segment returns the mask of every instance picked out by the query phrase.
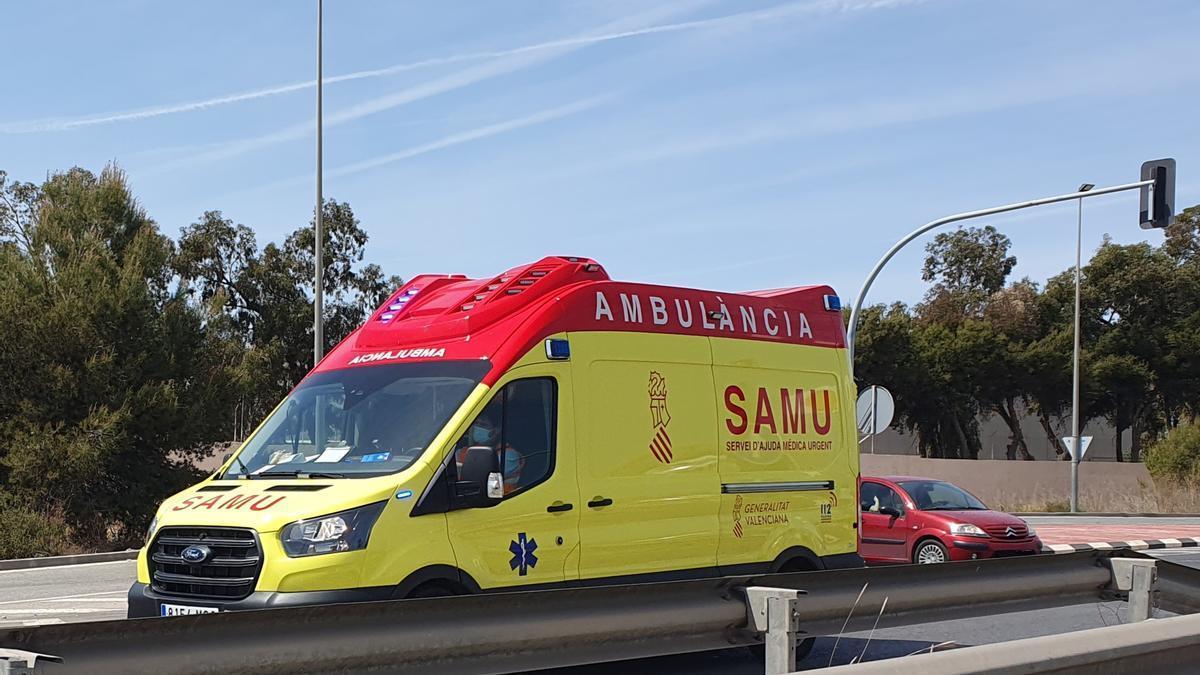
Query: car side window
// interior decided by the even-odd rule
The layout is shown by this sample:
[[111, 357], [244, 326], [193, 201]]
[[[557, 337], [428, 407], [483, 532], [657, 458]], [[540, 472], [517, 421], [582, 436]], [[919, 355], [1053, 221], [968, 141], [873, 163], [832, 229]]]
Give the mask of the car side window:
[[878, 483], [863, 483], [860, 491], [861, 499], [860, 507], [862, 512], [879, 513], [884, 507], [890, 507], [901, 513], [905, 511], [903, 502], [895, 491], [889, 487]]
[[863, 482], [860, 491], [860, 508], [862, 513], [873, 512], [877, 512], [881, 504], [879, 496], [883, 486], [877, 483], [869, 482]]
[[553, 378], [530, 378], [510, 382], [500, 390], [480, 413], [455, 445], [453, 467], [458, 480], [468, 480], [463, 470], [474, 453], [494, 453], [503, 478], [504, 499], [508, 499], [545, 481], [552, 474], [554, 466], [557, 413], [557, 388]]

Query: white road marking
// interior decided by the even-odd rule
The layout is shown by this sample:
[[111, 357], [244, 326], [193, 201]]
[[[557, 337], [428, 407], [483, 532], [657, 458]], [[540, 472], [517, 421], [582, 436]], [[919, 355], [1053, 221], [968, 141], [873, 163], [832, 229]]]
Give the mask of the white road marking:
[[1096, 542], [1085, 544], [1099, 550], [1113, 550], [1113, 546], [1106, 542]]
[[17, 608], [0, 610], [0, 616], [23, 615], [52, 614], [81, 614], [104, 613], [110, 613], [115, 610], [103, 608]]
[[1140, 549], [1146, 549], [1150, 546], [1146, 541], [1142, 540], [1135, 540], [1127, 542], [1129, 548], [1137, 550]]
[[1159, 539], [1163, 543], [1168, 547], [1182, 547], [1182, 542], [1177, 539]]
[[49, 600], [46, 602], [63, 603], [119, 603], [123, 604], [128, 601], [123, 590], [120, 597], [106, 598], [70, 598]]
[[68, 570], [94, 566], [121, 564], [137, 564], [135, 559], [128, 560], [106, 561], [102, 562], [74, 564], [72, 565], [59, 565], [43, 567], [5, 570], [0, 570], [0, 574], [8, 574], [51, 571], [56, 570]]
[[7, 626], [21, 626], [25, 627], [45, 625], [60, 624], [65, 623], [62, 619], [52, 618], [45, 618], [43, 619], [39, 619], [15, 621], [0, 621], [0, 627]]
[[17, 600], [0, 601], [0, 605], [24, 604], [28, 604], [40, 602], [62, 600], [67, 600], [107, 595], [115, 595], [119, 594], [124, 597], [127, 593], [127, 590], [119, 590], [115, 591], [108, 591], [73, 595], [46, 597], [42, 598], [33, 598]]
[[1046, 545], [1054, 552], [1074, 552], [1075, 550], [1073, 546], [1068, 544], [1050, 544]]

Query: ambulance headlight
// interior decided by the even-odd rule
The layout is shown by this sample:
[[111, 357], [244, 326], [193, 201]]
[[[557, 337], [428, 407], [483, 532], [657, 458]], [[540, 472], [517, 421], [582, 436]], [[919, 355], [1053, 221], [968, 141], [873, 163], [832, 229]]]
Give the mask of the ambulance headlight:
[[157, 515], [152, 520], [148, 528], [145, 538], [145, 543], [148, 545], [153, 537], [157, 529], [158, 524]]
[[386, 502], [380, 502], [325, 516], [298, 521], [285, 526], [280, 533], [282, 545], [288, 557], [299, 557], [358, 550], [366, 547], [372, 527], [385, 506]]

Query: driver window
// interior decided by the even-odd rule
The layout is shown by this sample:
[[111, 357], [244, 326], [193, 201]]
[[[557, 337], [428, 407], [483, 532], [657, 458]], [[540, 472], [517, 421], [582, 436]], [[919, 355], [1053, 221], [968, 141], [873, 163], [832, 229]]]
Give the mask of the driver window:
[[896, 492], [890, 488], [881, 484], [864, 482], [860, 490], [861, 500], [860, 508], [863, 513], [879, 513], [882, 508], [889, 507], [896, 509], [900, 513], [904, 513], [904, 505]]
[[552, 378], [531, 378], [511, 382], [503, 387], [479, 414], [455, 445], [453, 463], [459, 480], [471, 480], [462, 471], [470, 453], [495, 452], [503, 476], [505, 498], [516, 495], [546, 480], [553, 472], [556, 429], [556, 386]]

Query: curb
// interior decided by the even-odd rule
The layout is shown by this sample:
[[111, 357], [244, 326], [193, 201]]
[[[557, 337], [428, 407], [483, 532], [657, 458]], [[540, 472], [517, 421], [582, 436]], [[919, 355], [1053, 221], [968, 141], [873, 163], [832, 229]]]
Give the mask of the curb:
[[7, 570], [31, 569], [103, 562], [131, 560], [136, 559], [138, 555], [138, 549], [130, 549], [122, 551], [88, 554], [0, 560], [0, 571]]
[[1182, 537], [1178, 538], [1157, 540], [1141, 540], [1110, 542], [1095, 542], [1080, 544], [1043, 544], [1042, 552], [1058, 554], [1099, 550], [1103, 551], [1114, 550], [1147, 550], [1200, 547], [1200, 539]]
[[1092, 517], [1115, 518], [1123, 517], [1138, 518], [1200, 518], [1200, 513], [1138, 513], [1116, 512], [1011, 512], [1010, 513], [1018, 517], [1065, 517], [1069, 518], [1078, 517]]

